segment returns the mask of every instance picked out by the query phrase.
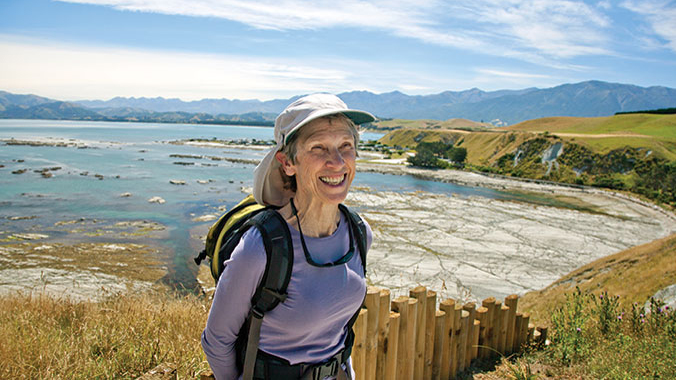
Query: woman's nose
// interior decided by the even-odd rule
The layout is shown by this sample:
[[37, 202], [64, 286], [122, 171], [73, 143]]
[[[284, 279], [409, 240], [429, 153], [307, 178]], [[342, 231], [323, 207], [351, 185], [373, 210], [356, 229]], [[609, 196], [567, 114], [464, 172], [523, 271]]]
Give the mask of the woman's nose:
[[336, 148], [332, 148], [329, 152], [329, 158], [327, 164], [337, 166], [341, 166], [343, 165], [345, 161], [340, 150]]

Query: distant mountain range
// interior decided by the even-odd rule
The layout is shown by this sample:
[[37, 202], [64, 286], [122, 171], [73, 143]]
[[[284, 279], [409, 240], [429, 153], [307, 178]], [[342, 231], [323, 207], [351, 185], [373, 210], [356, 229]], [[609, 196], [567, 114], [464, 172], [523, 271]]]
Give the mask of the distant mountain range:
[[[676, 89], [658, 86], [648, 87], [592, 81], [573, 84], [566, 84], [546, 89], [530, 88], [519, 90], [482, 91], [476, 88], [458, 92], [448, 91], [437, 94], [412, 96], [397, 92], [378, 94], [365, 91], [348, 92], [337, 95], [351, 107], [370, 111], [380, 118], [429, 119], [445, 120], [455, 118], [461, 118], [498, 125], [513, 124], [527, 120], [552, 116], [575, 116], [584, 117], [607, 116], [620, 112], [676, 107]], [[94, 100], [63, 102], [32, 95], [16, 95], [0, 91], [0, 118], [27, 118], [156, 121], [163, 122], [226, 123], [230, 122], [270, 124], [286, 105], [299, 97], [266, 101], [252, 100], [208, 99], [187, 102], [179, 99], [151, 98], [127, 98], [117, 97], [106, 101]]]

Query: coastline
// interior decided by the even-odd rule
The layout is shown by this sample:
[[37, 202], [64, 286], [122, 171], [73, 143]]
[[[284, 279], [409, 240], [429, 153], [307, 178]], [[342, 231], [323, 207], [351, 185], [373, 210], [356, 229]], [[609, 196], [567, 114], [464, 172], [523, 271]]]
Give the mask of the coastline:
[[[454, 170], [415, 169], [395, 160], [385, 160], [377, 154], [361, 151], [356, 171], [400, 175], [409, 175], [422, 180], [485, 188], [516, 194], [522, 197], [512, 201], [415, 191], [411, 192], [377, 191], [362, 187], [354, 187], [345, 203], [361, 212], [374, 230], [374, 243], [369, 254], [368, 284], [389, 287], [395, 295], [405, 294], [414, 286], [423, 285], [441, 292], [440, 296], [468, 300], [477, 300], [490, 296], [499, 297], [543, 288], [567, 273], [596, 259], [676, 232], [676, 215], [655, 205], [624, 194], [600, 189], [561, 185]], [[19, 269], [13, 262], [33, 257], [61, 256], [60, 252], [81, 251], [82, 244], [97, 243], [88, 249], [104, 249], [113, 245], [124, 246], [125, 259], [111, 259], [114, 264], [124, 268], [125, 260], [143, 260], [168, 254], [158, 251], [157, 243], [167, 231], [156, 232], [142, 239], [132, 230], [126, 235], [89, 219], [89, 227], [64, 228], [59, 235], [43, 239], [29, 234], [36, 232], [30, 220], [13, 220], [7, 217], [3, 229], [21, 229], [15, 241], [0, 244], [0, 270]], [[134, 288], [135, 281], [146, 287], [139, 273], [115, 274], [110, 278], [94, 263], [85, 264], [65, 254], [73, 276], [49, 269], [61, 266], [54, 260], [40, 259], [37, 264], [30, 259], [22, 264], [24, 268], [46, 268], [50, 270], [12, 277], [15, 283], [22, 278], [32, 278], [17, 288], [8, 280], [0, 284], [0, 292], [47, 289], [46, 284], [63, 284], [54, 292], [58, 295], [96, 298], [101, 286], [111, 292]], [[189, 230], [191, 244], [197, 247], [215, 216], [215, 209], [192, 217], [193, 221], [202, 223]], [[71, 149], [110, 145], [70, 139], [48, 141], [52, 144], [70, 144]], [[227, 144], [228, 148], [257, 150], [270, 148]], [[157, 284], [168, 272], [164, 267], [162, 273], [156, 272], [154, 279], [146, 281]], [[227, 159], [233, 163], [256, 164], [255, 160]], [[202, 288], [209, 288], [213, 282], [209, 275], [202, 282]], [[140, 225], [137, 232], [143, 236], [148, 226]], [[204, 147], [221, 148], [225, 146], [208, 144]], [[99, 284], [95, 287], [83, 286], [88, 282]], [[150, 266], [162, 266], [154, 261]], [[212, 160], [212, 156], [199, 157]]]

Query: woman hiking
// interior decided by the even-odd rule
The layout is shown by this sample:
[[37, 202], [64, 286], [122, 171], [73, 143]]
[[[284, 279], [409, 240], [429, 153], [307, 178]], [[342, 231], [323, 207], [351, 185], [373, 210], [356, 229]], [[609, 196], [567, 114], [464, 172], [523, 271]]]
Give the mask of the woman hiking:
[[[276, 119], [274, 130], [276, 145], [254, 170], [254, 197], [259, 204], [274, 206], [288, 225], [293, 247], [293, 265], [285, 299], [262, 317], [257, 351], [244, 370], [242, 354], [236, 343], [243, 333], [242, 327], [250, 316], [253, 297], [266, 269], [265, 243], [259, 230], [252, 228], [245, 233], [229, 259], [219, 280], [205, 330], [202, 335], [202, 346], [216, 379], [238, 379], [250, 376], [254, 379], [354, 379], [349, 357], [351, 346], [351, 321], [361, 307], [366, 289], [362, 259], [355, 238], [356, 234], [347, 214], [339, 204], [345, 200], [355, 175], [358, 137], [357, 125], [374, 121], [374, 117], [367, 112], [349, 109], [337, 96], [326, 94], [314, 94], [299, 99], [288, 106]], [[366, 248], [370, 246], [372, 239], [371, 228], [364, 221]]]

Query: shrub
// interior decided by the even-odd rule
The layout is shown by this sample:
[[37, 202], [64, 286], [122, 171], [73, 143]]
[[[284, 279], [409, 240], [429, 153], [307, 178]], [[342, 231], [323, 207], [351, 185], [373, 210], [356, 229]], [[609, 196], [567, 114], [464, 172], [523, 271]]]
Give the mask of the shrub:
[[575, 292], [566, 296], [566, 303], [562, 306], [556, 309], [552, 316], [553, 340], [552, 338], [553, 348], [551, 352], [555, 358], [564, 364], [569, 364], [582, 358], [587, 352], [589, 348], [589, 342], [584, 337], [584, 333], [587, 327], [589, 298], [581, 292], [577, 287]]

